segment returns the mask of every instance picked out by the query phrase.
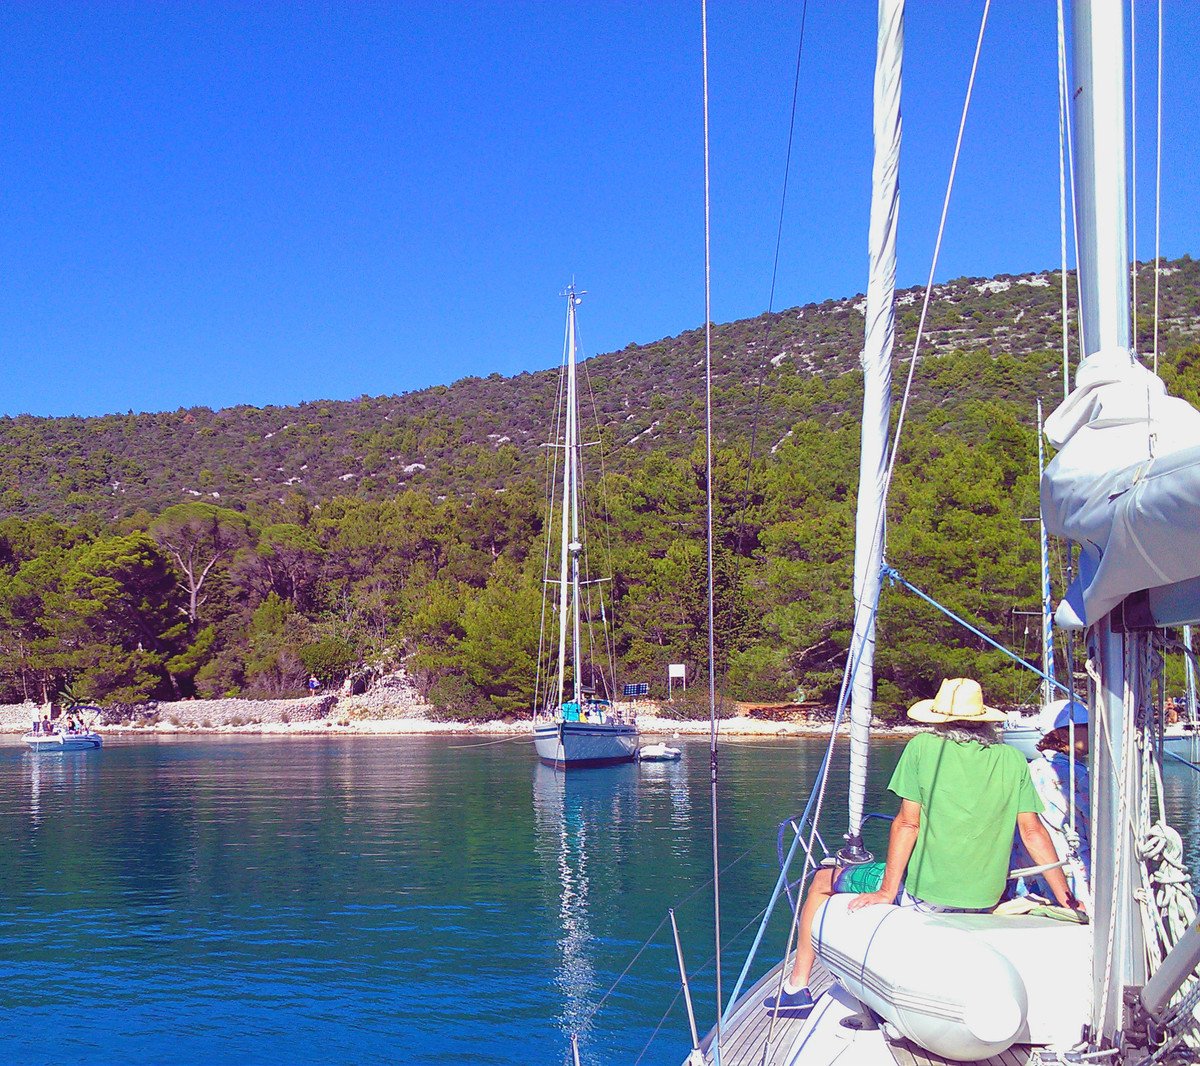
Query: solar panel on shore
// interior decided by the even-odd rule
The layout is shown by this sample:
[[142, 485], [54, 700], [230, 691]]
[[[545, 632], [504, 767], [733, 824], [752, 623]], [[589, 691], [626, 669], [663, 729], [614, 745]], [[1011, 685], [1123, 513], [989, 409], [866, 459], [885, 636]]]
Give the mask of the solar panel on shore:
[[627, 698], [634, 698], [648, 695], [649, 687], [649, 683], [636, 683], [634, 684], [625, 684], [623, 687], [623, 696]]

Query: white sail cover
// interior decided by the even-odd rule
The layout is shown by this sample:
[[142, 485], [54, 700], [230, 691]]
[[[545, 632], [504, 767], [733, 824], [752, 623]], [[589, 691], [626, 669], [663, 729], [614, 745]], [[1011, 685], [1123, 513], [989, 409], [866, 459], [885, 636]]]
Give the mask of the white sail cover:
[[1081, 545], [1079, 575], [1056, 612], [1056, 625], [1076, 629], [1096, 623], [1131, 593], [1156, 588], [1200, 576], [1200, 413], [1185, 401], [1168, 396], [1162, 382], [1124, 349], [1096, 351], [1080, 363], [1073, 392], [1045, 422], [1047, 440], [1060, 450], [1042, 475], [1042, 514], [1048, 530]]

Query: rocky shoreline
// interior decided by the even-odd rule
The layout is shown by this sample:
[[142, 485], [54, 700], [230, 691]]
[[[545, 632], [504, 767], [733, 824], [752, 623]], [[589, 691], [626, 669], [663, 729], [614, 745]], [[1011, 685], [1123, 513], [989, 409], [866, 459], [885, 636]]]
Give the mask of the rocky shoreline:
[[[104, 708], [94, 725], [105, 733], [133, 735], [214, 734], [283, 735], [520, 734], [529, 731], [529, 720], [465, 722], [438, 721], [431, 717], [432, 707], [415, 699], [413, 691], [400, 692], [386, 688], [355, 696], [328, 694], [290, 699], [260, 700], [237, 698], [148, 703]], [[720, 735], [726, 737], [829, 736], [830, 723], [810, 720], [778, 721], [741, 715], [720, 720]], [[663, 716], [658, 703], [620, 704], [636, 714], [643, 735], [708, 735], [710, 728], [708, 720], [678, 720]], [[43, 711], [37, 703], [0, 705], [0, 734], [23, 734]], [[889, 734], [912, 731], [904, 726], [887, 728]]]

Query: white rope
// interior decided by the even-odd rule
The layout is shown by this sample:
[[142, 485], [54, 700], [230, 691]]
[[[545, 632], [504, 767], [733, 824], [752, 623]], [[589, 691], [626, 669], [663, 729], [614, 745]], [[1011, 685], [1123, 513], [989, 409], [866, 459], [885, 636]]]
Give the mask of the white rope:
[[[1141, 732], [1143, 781], [1137, 842], [1141, 888], [1136, 898], [1141, 906], [1148, 973], [1153, 974], [1196, 919], [1197, 907], [1189, 871], [1183, 859], [1183, 847], [1179, 833], [1168, 824], [1156, 731], [1152, 729]], [[1166, 1026], [1176, 1031], [1173, 1045], [1182, 1042], [1193, 1048], [1200, 1048], [1200, 1034], [1187, 1018], [1187, 1032], [1180, 1027], [1185, 1018], [1181, 1017]], [[1165, 659], [1148, 647], [1143, 666], [1144, 674], [1154, 673], [1162, 691], [1165, 679]], [[1171, 1001], [1177, 1014], [1188, 1015], [1192, 1009], [1182, 1006], [1196, 990], [1197, 982], [1193, 975], [1182, 985]], [[1152, 799], [1157, 809], [1155, 818], [1151, 810]], [[1144, 720], [1153, 723], [1153, 716], [1148, 713]]]

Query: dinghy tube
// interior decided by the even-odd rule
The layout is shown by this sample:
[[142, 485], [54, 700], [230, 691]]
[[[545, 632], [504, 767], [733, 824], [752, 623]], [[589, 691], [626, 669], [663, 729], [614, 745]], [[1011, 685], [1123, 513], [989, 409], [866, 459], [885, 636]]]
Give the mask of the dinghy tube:
[[1006, 1051], [1027, 1028], [1028, 996], [1023, 980], [1010, 961], [979, 938], [938, 920], [939, 916], [889, 905], [874, 905], [851, 913], [846, 909], [851, 895], [834, 895], [817, 913], [811, 940], [818, 957], [848, 991], [917, 1045], [948, 1059], [978, 1061]]

